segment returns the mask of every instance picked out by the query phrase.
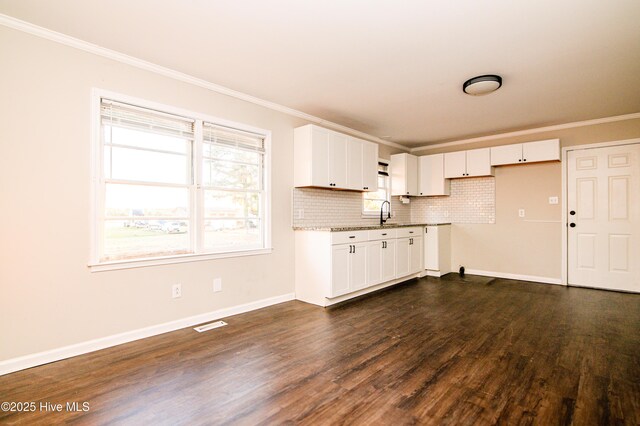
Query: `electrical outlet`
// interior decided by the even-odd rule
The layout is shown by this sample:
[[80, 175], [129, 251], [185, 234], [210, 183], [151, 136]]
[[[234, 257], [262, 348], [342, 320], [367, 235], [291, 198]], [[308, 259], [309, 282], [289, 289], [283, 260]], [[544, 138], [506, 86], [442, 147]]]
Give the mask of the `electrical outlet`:
[[297, 219], [304, 219], [304, 209], [298, 209], [297, 212]]
[[525, 210], [523, 209], [519, 209], [518, 211], [518, 215], [520, 218], [524, 218], [525, 216]]
[[172, 298], [180, 298], [181, 296], [181, 284], [174, 284], [172, 287]]
[[218, 292], [222, 291], [222, 283], [221, 278], [215, 278], [213, 281], [213, 290], [214, 292]]
[[553, 197], [549, 197], [549, 204], [556, 205], [554, 204], [558, 204], [559, 200], [557, 196], [551, 196]]

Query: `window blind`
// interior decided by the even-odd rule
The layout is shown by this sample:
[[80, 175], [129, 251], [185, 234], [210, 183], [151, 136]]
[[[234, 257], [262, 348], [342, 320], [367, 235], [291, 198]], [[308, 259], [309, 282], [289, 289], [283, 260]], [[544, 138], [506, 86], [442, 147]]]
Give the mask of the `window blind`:
[[205, 122], [203, 124], [203, 136], [204, 142], [222, 146], [239, 148], [242, 149], [264, 153], [265, 149], [263, 136], [248, 132], [246, 132]]
[[194, 120], [170, 114], [138, 107], [105, 99], [101, 99], [100, 113], [101, 115], [101, 123], [105, 125], [125, 128], [193, 140], [194, 138]]

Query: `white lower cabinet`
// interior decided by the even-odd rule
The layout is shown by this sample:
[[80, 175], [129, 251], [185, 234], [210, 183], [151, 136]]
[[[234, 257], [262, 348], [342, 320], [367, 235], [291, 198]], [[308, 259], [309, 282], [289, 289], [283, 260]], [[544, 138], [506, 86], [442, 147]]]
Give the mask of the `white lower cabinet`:
[[423, 240], [422, 236], [413, 237], [401, 238], [396, 240], [397, 247], [396, 254], [396, 264], [397, 268], [396, 273], [397, 278], [420, 272], [422, 270], [423, 260]]
[[332, 246], [331, 263], [331, 273], [332, 273], [330, 297], [335, 297], [367, 287], [366, 279], [367, 269], [367, 243], [358, 243], [354, 244], [342, 244]]
[[367, 244], [367, 286], [372, 286], [384, 282], [392, 280], [396, 278], [396, 239], [389, 240], [373, 241]]
[[386, 228], [380, 230], [344, 232], [312, 231], [296, 231], [296, 250], [295, 273], [296, 298], [303, 301], [325, 306], [347, 299], [352, 292], [355, 297], [367, 289], [387, 283], [392, 284], [404, 278], [421, 272], [423, 263], [423, 242], [422, 234], [424, 227]]
[[409, 264], [410, 262], [410, 242], [409, 238], [400, 238], [396, 240], [396, 277], [400, 277], [408, 275], [410, 270]]
[[423, 237], [414, 237], [410, 238], [409, 253], [409, 273], [412, 274], [420, 272], [423, 268]]
[[384, 246], [382, 251], [381, 268], [382, 278], [381, 282], [384, 282], [392, 280], [396, 277], [396, 252], [397, 240], [393, 239], [395, 240], [384, 241], [385, 246]]
[[426, 229], [424, 244], [424, 265], [427, 275], [439, 277], [451, 272], [451, 246], [450, 241], [451, 225], [434, 225], [432, 226], [427, 226]]

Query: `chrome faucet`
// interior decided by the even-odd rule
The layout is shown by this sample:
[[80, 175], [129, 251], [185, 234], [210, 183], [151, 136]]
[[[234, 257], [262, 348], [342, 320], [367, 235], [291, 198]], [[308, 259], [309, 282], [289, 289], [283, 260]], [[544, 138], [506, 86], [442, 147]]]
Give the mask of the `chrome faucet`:
[[[380, 225], [384, 225], [386, 221], [390, 219], [391, 218], [390, 209], [390, 202], [385, 200], [381, 205], [380, 216]], [[386, 220], [383, 216], [383, 212], [385, 203], [388, 204], [389, 208], [388, 208]]]

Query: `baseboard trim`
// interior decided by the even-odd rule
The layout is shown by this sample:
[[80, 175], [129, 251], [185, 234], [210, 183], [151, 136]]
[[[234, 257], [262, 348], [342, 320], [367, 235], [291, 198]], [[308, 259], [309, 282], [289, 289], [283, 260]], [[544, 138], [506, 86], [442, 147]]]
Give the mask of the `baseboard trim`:
[[558, 285], [563, 285], [560, 278], [556, 278], [526, 275], [507, 273], [488, 271], [479, 270], [471, 269], [467, 269], [465, 272], [471, 275], [476, 275], [493, 277], [533, 282]]
[[244, 313], [295, 299], [295, 293], [290, 293], [222, 309], [177, 320], [92, 340], [55, 349], [6, 360], [0, 362], [0, 375], [3, 375], [33, 367], [104, 349], [110, 347], [165, 333], [238, 314]]

